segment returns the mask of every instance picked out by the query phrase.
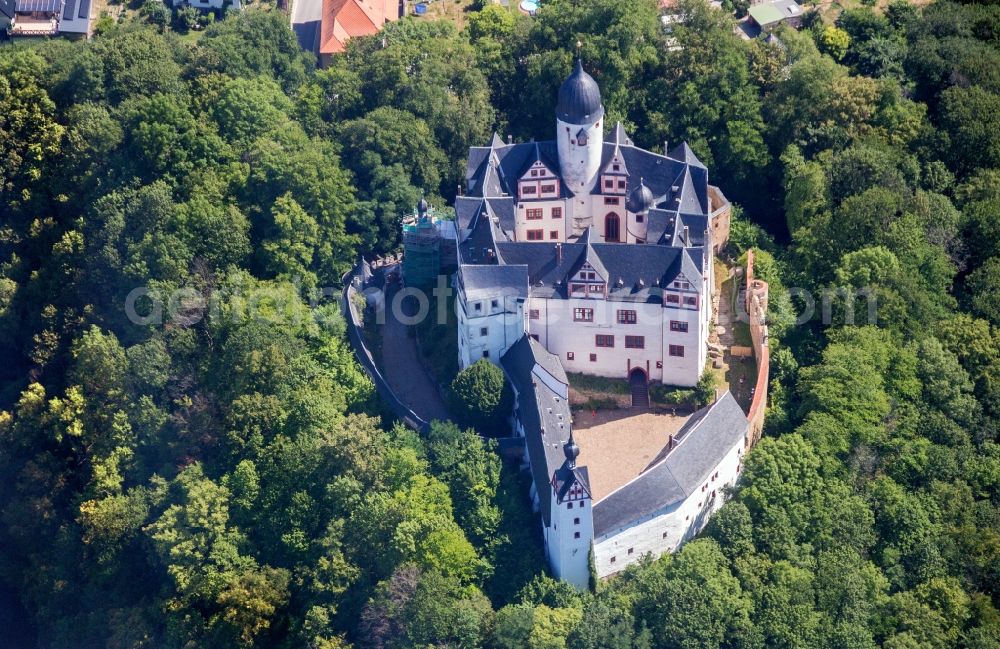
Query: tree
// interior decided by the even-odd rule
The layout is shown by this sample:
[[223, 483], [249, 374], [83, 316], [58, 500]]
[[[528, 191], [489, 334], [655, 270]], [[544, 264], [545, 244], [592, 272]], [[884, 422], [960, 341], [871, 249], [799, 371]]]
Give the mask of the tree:
[[851, 37], [846, 31], [833, 25], [826, 25], [820, 33], [819, 44], [821, 50], [829, 55], [836, 61], [841, 61], [847, 52], [851, 44]]
[[459, 373], [450, 385], [450, 403], [459, 420], [485, 434], [498, 435], [504, 432], [512, 404], [512, 394], [501, 369], [487, 360], [481, 359]]

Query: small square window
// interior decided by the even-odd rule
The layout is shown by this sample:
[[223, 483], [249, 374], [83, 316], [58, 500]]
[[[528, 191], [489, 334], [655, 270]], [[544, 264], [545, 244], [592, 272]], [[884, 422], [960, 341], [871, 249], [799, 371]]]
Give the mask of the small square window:
[[489, 358], [490, 354], [489, 355], [489, 350], [484, 350], [482, 353], [482, 357], [485, 358]]
[[591, 355], [590, 353], [590, 362], [596, 362], [597, 360], [597, 355], [592, 353]]
[[550, 238], [551, 240], [555, 240], [559, 238], [559, 234], [557, 230], [551, 230], [550, 233]]
[[574, 352], [567, 352], [566, 357], [567, 355], [567, 360], [573, 360], [575, 359], [575, 355]]
[[491, 308], [497, 308], [498, 306], [498, 301], [496, 300], [491, 300]]
[[636, 223], [643, 223], [644, 221], [644, 215], [640, 214], [637, 214], [635, 218]]
[[580, 532], [574, 532], [574, 539], [579, 539], [581, 535], [580, 536]]
[[562, 217], [562, 208], [560, 207], [554, 207], [551, 214], [552, 218], [557, 219], [563, 218]]
[[540, 315], [540, 311], [537, 309], [530, 309], [529, 312], [529, 318], [532, 319], [539, 319]]
[[662, 533], [662, 538], [665, 539], [667, 538], [668, 532], [666, 532], [666, 531]]
[[482, 305], [481, 303], [477, 303], [474, 305], [475, 311], [482, 311]]
[[612, 563], [612, 564], [616, 562], [616, 557], [612, 556], [610, 559], [610, 563]]
[[580, 518], [576, 517], [575, 519], [574, 517], [574, 523], [575, 525], [579, 525], [580, 523]]
[[484, 327], [483, 327], [481, 328], [480, 329], [480, 334], [483, 338], [484, 337], [488, 335], [488, 328]]
[[572, 509], [573, 507], [573, 502], [568, 502], [567, 505], [567, 509]]
[[629, 548], [627, 552], [628, 555], [632, 555], [634, 550], [633, 548]]

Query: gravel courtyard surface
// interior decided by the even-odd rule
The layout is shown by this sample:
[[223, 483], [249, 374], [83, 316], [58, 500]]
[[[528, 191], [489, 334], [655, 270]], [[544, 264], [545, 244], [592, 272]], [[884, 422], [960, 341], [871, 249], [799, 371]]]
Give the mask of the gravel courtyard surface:
[[581, 450], [578, 461], [580, 465], [588, 467], [593, 502], [597, 501], [640, 474], [666, 445], [670, 435], [675, 434], [688, 419], [688, 415], [675, 415], [646, 412], [640, 413], [623, 409], [597, 411], [596, 415], [590, 411], [579, 411], [574, 414], [574, 438]]

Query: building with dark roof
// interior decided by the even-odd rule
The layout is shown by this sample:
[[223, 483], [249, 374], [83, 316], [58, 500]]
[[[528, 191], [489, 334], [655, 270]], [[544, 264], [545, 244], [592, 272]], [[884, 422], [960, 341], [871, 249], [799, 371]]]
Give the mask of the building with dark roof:
[[[558, 92], [555, 141], [506, 143], [495, 134], [487, 147], [472, 147], [467, 166], [467, 193], [455, 201], [460, 269], [459, 288], [470, 284], [461, 277], [477, 265], [525, 267], [528, 290], [519, 307], [526, 318], [521, 327], [575, 372], [692, 386], [698, 381], [706, 361], [714, 275], [713, 255], [728, 237], [729, 203], [718, 189], [708, 184], [708, 170], [685, 142], [659, 154], [636, 147], [619, 122], [604, 141], [603, 110], [599, 86], [578, 61]], [[513, 311], [501, 304], [498, 286], [496, 298], [458, 291], [459, 363], [463, 368], [484, 357], [497, 362], [513, 342], [509, 320], [501, 327], [483, 318]]]
[[458, 353], [460, 368], [484, 358], [501, 365], [515, 392], [514, 433], [524, 444], [524, 457], [532, 477], [531, 496], [541, 518], [547, 558], [554, 575], [582, 588], [590, 582], [590, 557], [599, 577], [610, 575], [643, 556], [670, 551], [698, 532], [721, 501], [722, 488], [735, 482], [747, 437], [748, 420], [730, 393], [694, 415], [640, 475], [594, 502], [590, 470], [602, 464], [581, 451], [573, 437], [567, 371], [680, 386], [695, 386], [706, 364], [714, 282], [714, 255], [728, 238], [730, 205], [720, 190], [708, 184], [708, 170], [685, 142], [660, 154], [637, 148], [619, 122], [605, 139], [600, 88], [578, 60], [557, 94], [555, 141], [514, 144], [494, 135], [488, 146], [471, 148], [467, 168], [467, 193], [456, 200]]
[[532, 337], [524, 334], [499, 360], [515, 394], [514, 433], [524, 440], [525, 457], [532, 479], [531, 498], [540, 515], [547, 559], [554, 575], [583, 589], [589, 584], [591, 559], [598, 578], [613, 574], [646, 556], [672, 551], [702, 530], [709, 518], [724, 503], [724, 489], [736, 484], [748, 441], [749, 424], [746, 415], [728, 391], [713, 404], [695, 413], [638, 476], [594, 503], [586, 457], [574, 441], [567, 376], [560, 360]]

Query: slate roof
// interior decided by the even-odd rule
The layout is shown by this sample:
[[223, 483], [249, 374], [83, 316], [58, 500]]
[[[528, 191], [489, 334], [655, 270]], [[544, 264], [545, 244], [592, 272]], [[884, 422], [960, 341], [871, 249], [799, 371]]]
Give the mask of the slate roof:
[[583, 69], [581, 60], [577, 59], [573, 70], [569, 76], [562, 84], [559, 89], [556, 110], [557, 117], [562, 121], [568, 124], [581, 125], [589, 125], [603, 117], [604, 113], [599, 86], [593, 78]]
[[522, 265], [460, 265], [460, 277], [466, 298], [470, 300], [477, 300], [487, 298], [510, 297], [526, 299], [528, 295], [528, 278], [527, 267]]
[[[641, 181], [649, 188], [657, 205], [667, 209], [708, 214], [708, 171], [685, 142], [666, 156], [635, 147], [619, 122], [603, 145], [601, 169], [605, 169], [617, 152], [622, 161], [629, 187], [637, 187]], [[516, 196], [516, 182], [535, 161], [541, 161], [556, 174], [560, 173], [556, 141], [545, 141], [505, 144], [495, 136], [490, 147], [471, 147], [466, 170], [466, 189], [469, 196], [479, 197]], [[559, 185], [564, 197], [571, 195], [564, 182]], [[601, 187], [596, 184], [591, 193], [599, 193]]]
[[639, 476], [596, 503], [593, 508], [594, 530], [595, 538], [609, 534], [659, 510], [679, 502], [698, 490], [721, 460], [731, 449], [745, 439], [749, 427], [745, 414], [728, 390], [713, 404], [695, 413], [675, 437], [673, 449], [665, 448]]
[[[568, 385], [567, 377], [558, 358], [526, 334], [501, 357], [501, 365], [518, 394], [518, 418], [524, 428], [526, 447], [543, 521], [546, 526], [550, 525], [552, 484], [553, 477], [562, 478], [558, 483], [565, 488], [567, 481], [566, 470], [570, 470], [563, 448], [571, 434], [571, 415], [568, 401], [535, 376], [534, 369], [537, 364], [560, 383]], [[586, 467], [578, 466], [571, 471], [589, 493]]]
[[[567, 297], [567, 280], [575, 274], [586, 259], [608, 282], [608, 299], [613, 301], [662, 302], [660, 287], [666, 286], [682, 273], [692, 285], [692, 290], [701, 291], [703, 281], [701, 269], [704, 258], [701, 248], [683, 249], [678, 247], [651, 245], [631, 245], [612, 243], [590, 243], [586, 240], [561, 244], [561, 262], [555, 245], [546, 243], [479, 240], [470, 245], [471, 239], [461, 246], [463, 263], [469, 263], [470, 257], [479, 256], [479, 263], [490, 263], [527, 266], [530, 294], [548, 297]], [[474, 246], [493, 246], [497, 257], [494, 261], [478, 251], [469, 251]]]

